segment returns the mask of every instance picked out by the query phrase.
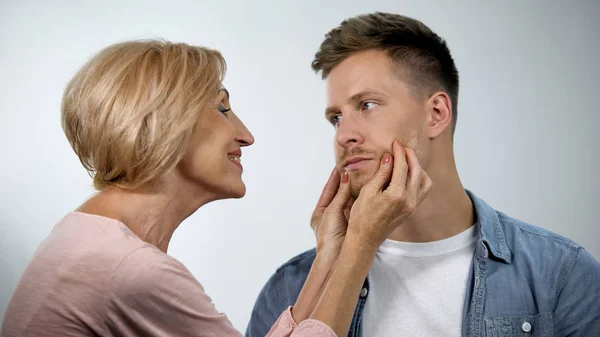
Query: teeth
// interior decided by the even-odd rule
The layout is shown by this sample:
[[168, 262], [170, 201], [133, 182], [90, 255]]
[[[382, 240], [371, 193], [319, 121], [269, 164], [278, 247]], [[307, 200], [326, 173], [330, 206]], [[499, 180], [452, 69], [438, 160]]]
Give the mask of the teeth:
[[231, 161], [232, 159], [232, 161], [240, 163], [241, 161], [240, 157], [238, 156], [228, 156]]

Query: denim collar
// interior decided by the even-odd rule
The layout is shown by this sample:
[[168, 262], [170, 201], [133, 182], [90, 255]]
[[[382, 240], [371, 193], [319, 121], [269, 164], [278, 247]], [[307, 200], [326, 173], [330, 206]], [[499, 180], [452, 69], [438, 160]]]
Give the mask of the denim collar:
[[486, 245], [490, 253], [496, 258], [510, 265], [512, 258], [512, 256], [507, 244], [502, 226], [501, 226], [498, 214], [493, 208], [484, 201], [476, 196], [472, 191], [465, 190], [472, 201], [474, 206], [478, 224], [479, 225], [478, 240]]

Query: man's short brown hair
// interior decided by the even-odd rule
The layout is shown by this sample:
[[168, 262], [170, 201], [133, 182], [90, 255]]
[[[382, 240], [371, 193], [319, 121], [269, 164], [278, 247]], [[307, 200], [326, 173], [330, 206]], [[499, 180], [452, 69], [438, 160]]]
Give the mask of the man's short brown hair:
[[428, 96], [439, 90], [446, 92], [451, 97], [453, 119], [452, 126], [454, 131], [456, 125], [459, 84], [459, 77], [457, 69], [446, 42], [423, 23], [415, 19], [397, 14], [377, 12], [361, 15], [345, 20], [337, 27], [327, 33], [312, 63], [312, 68], [317, 74], [320, 70], [325, 80], [334, 68], [348, 57], [357, 52], [374, 49], [386, 50], [392, 62], [393, 70], [413, 92], [418, 97]]

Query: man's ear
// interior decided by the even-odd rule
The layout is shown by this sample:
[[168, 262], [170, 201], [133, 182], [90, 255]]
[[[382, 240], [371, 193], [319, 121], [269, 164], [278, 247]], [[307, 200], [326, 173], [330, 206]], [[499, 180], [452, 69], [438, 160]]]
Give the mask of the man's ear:
[[452, 126], [453, 117], [451, 100], [447, 93], [443, 92], [435, 92], [429, 99], [426, 106], [428, 114], [428, 138], [438, 138], [445, 130], [449, 130]]

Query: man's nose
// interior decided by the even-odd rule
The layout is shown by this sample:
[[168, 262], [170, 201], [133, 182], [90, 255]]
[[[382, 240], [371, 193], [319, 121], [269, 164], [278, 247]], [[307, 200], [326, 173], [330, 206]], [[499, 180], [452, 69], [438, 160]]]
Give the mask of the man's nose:
[[357, 120], [351, 116], [344, 116], [339, 123], [337, 128], [336, 139], [338, 145], [344, 148], [349, 148], [354, 147], [360, 145], [364, 142], [363, 131], [361, 131], [360, 126]]

